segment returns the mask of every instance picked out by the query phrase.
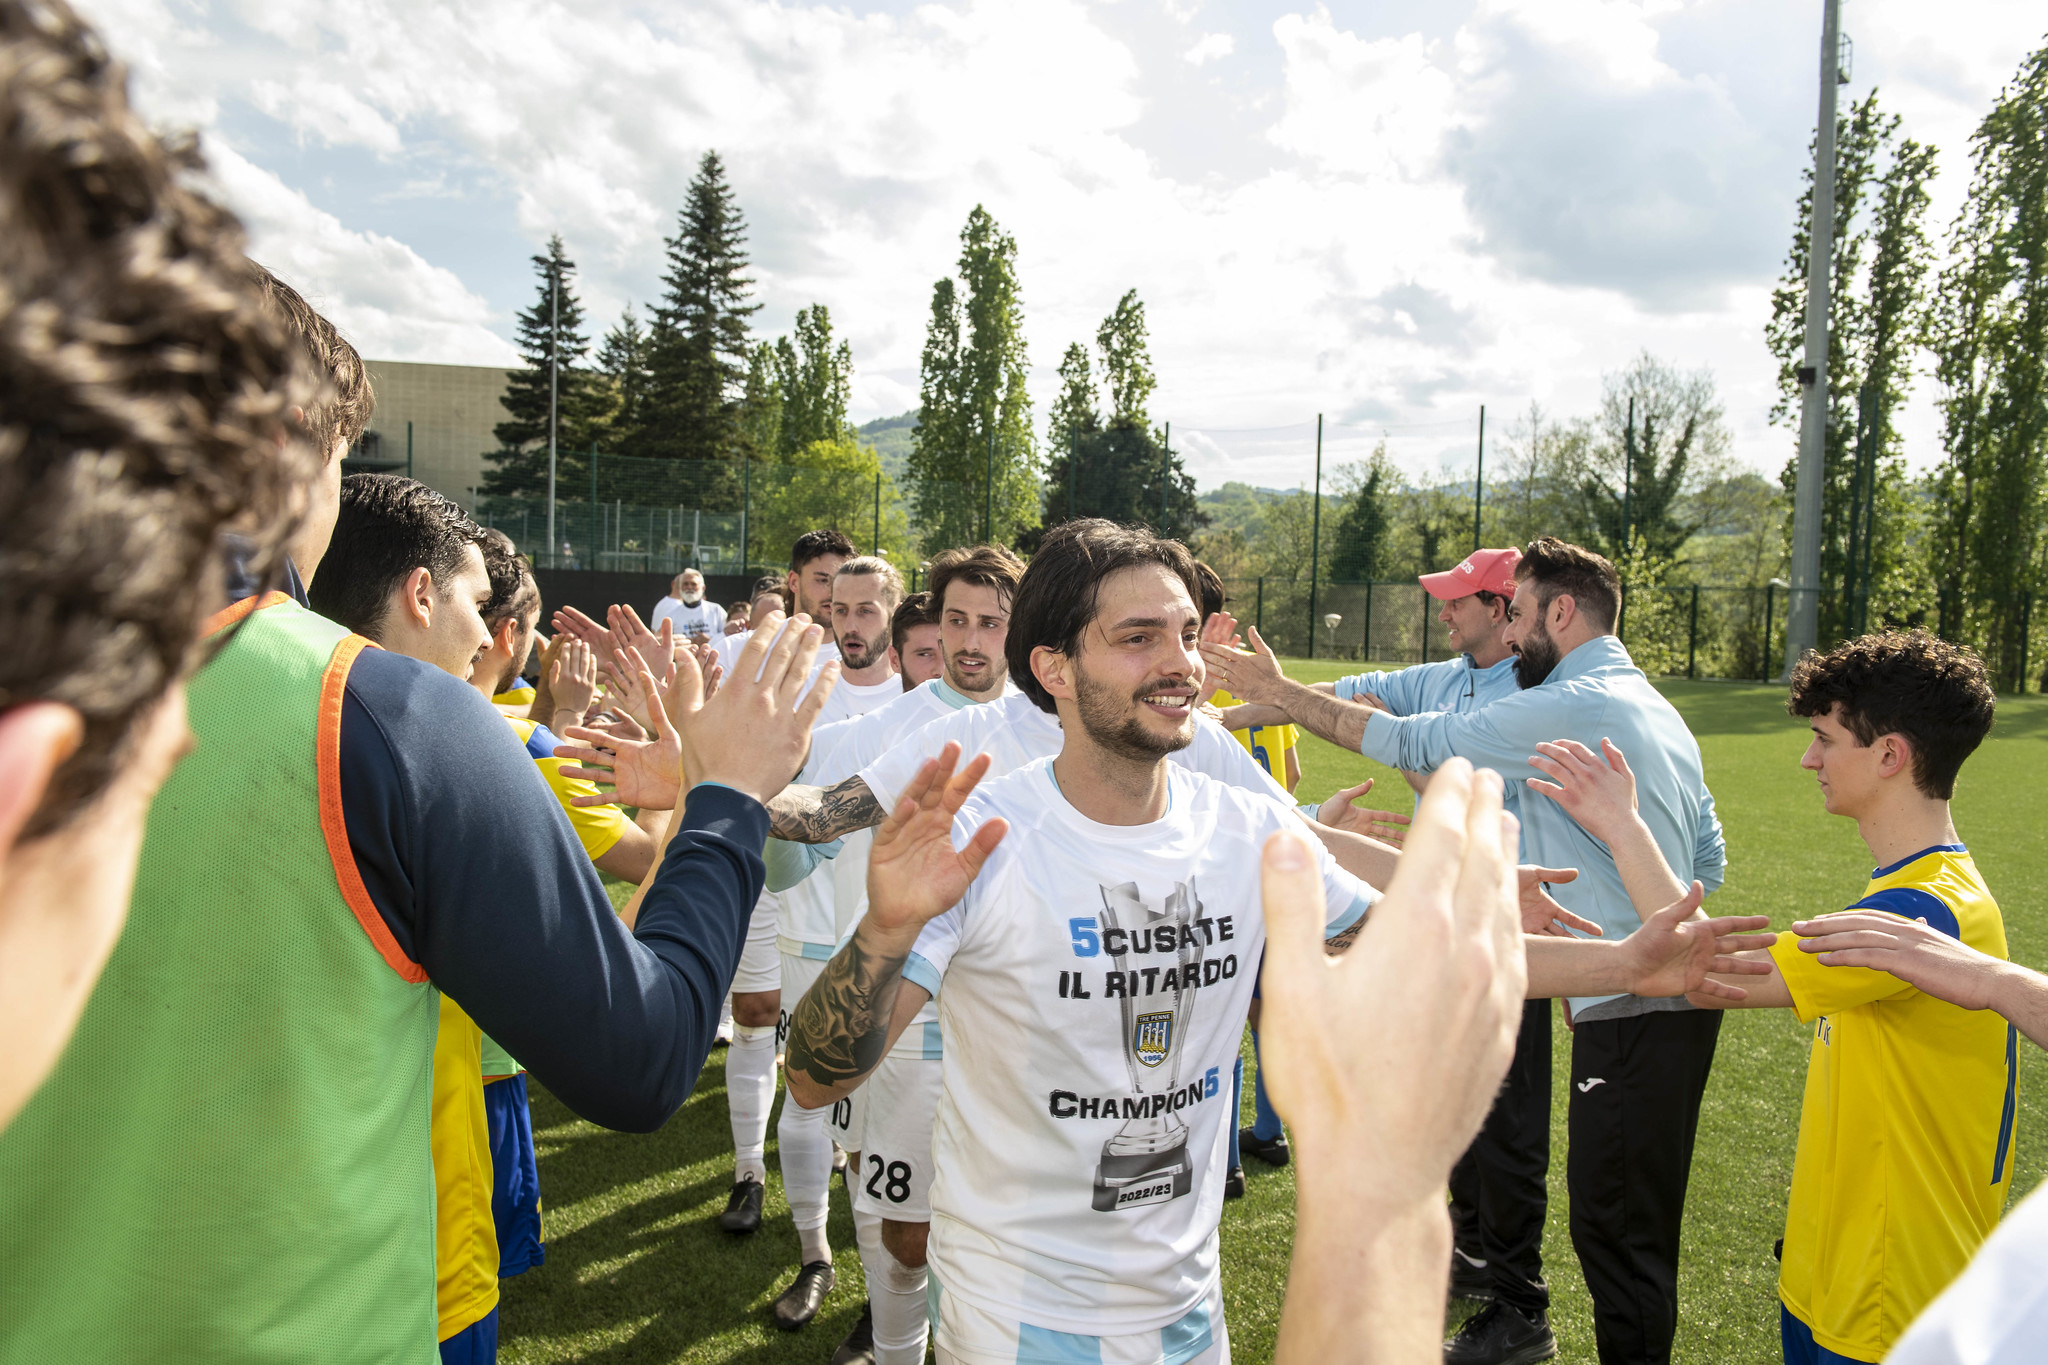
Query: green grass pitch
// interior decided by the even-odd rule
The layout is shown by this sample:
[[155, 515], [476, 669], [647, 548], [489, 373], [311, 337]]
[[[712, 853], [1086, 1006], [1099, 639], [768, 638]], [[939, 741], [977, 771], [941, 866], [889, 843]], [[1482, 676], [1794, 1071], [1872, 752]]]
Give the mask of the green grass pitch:
[[[548, 1265], [504, 1285], [501, 1356], [511, 1365], [580, 1361], [823, 1365], [860, 1310], [863, 1283], [844, 1195], [835, 1188], [830, 1226], [840, 1287], [811, 1327], [791, 1335], [773, 1328], [768, 1308], [794, 1271], [797, 1247], [775, 1170], [772, 1123], [765, 1228], [748, 1239], [725, 1236], [711, 1223], [730, 1186], [730, 1159], [721, 1052], [714, 1053], [689, 1104], [657, 1135], [617, 1135], [576, 1120], [536, 1086], [534, 1107], [548, 1235]], [[1677, 1360], [1698, 1365], [1779, 1359], [1773, 1242], [1782, 1232], [1808, 1035], [1787, 1012], [1733, 1013], [1725, 1024], [1701, 1122], [1686, 1215]], [[1730, 848], [1727, 884], [1709, 903], [1713, 913], [1767, 913], [1778, 928], [1807, 912], [1842, 907], [1861, 889], [1870, 861], [1851, 823], [1824, 815], [1810, 776], [1797, 769], [1805, 728], [1783, 714], [1781, 689], [1751, 685], [1674, 683], [1664, 688], [1698, 735]], [[2030, 776], [2048, 767], [2048, 701], [2002, 699], [1995, 737], [1966, 764], [1956, 802], [1957, 822], [2003, 908], [2014, 958], [2048, 965], [2048, 920], [2035, 897], [2048, 876], [2048, 850]], [[1222, 1228], [1225, 1295], [1235, 1358], [1252, 1363], [1270, 1358], [1285, 1281], [1292, 1227], [1293, 1177], [1251, 1162], [1247, 1198], [1226, 1205]], [[1558, 1024], [1550, 1213], [1544, 1254], [1562, 1360], [1593, 1359], [1590, 1303], [1567, 1237], [1563, 1165], [1568, 1036]], [[1405, 784], [1363, 758], [1307, 737], [1303, 742], [1304, 800], [1375, 774], [1390, 808], [1405, 809]], [[2023, 1044], [2015, 1197], [2039, 1181], [2048, 1147], [2036, 1086], [2048, 1062]], [[1291, 675], [1317, 681], [1351, 669], [1292, 660]], [[1471, 1305], [1453, 1305], [1447, 1328]]]

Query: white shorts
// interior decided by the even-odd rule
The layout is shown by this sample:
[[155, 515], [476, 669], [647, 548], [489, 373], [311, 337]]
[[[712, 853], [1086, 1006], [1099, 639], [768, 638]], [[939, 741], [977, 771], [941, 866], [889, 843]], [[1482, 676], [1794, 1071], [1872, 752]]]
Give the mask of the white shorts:
[[861, 1151], [862, 1170], [851, 1186], [854, 1209], [895, 1222], [931, 1222], [932, 1135], [943, 1079], [941, 1060], [906, 1057], [900, 1047], [886, 1055], [859, 1092], [868, 1095], [868, 1110]]
[[753, 994], [777, 991], [781, 988], [781, 964], [776, 939], [778, 908], [776, 894], [763, 890], [751, 915], [738, 969], [731, 988], [734, 993]]
[[992, 1315], [943, 1292], [935, 1267], [928, 1279], [927, 1298], [938, 1365], [1062, 1365], [1077, 1361], [1099, 1362], [1103, 1365], [1228, 1365], [1231, 1359], [1219, 1280], [1196, 1307], [1178, 1321], [1162, 1329], [1116, 1336], [1084, 1336], [1028, 1325]]
[[801, 957], [778, 951], [779, 967], [780, 1011], [777, 1028], [777, 1050], [786, 1049], [789, 1022], [803, 996], [822, 973], [829, 959]]
[[860, 1151], [865, 1135], [868, 1088], [862, 1084], [849, 1096], [834, 1103], [828, 1117], [828, 1126], [834, 1141], [842, 1151], [853, 1153]]

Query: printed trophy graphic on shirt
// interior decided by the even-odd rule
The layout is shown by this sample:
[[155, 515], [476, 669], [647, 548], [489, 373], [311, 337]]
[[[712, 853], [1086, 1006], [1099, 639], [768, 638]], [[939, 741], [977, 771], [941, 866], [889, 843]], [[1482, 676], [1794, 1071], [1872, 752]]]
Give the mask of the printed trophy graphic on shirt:
[[[1164, 1108], [1164, 1101], [1178, 1090], [1181, 1052], [1201, 992], [1191, 989], [1121, 999], [1124, 1055], [1134, 1095], [1151, 1113], [1129, 1119], [1104, 1145], [1093, 1188], [1092, 1208], [1102, 1212], [1166, 1202], [1190, 1193], [1193, 1171], [1188, 1149], [1189, 1129], [1179, 1115]], [[1159, 908], [1146, 905], [1131, 882], [1102, 889], [1104, 931], [1121, 930], [1122, 951], [1108, 953], [1117, 970], [1128, 970], [1128, 959], [1137, 955], [1140, 967], [1199, 964], [1203, 954], [1200, 934], [1184, 933], [1202, 912], [1192, 884], [1178, 884]], [[1172, 942], [1171, 953], [1154, 950], [1154, 943]]]

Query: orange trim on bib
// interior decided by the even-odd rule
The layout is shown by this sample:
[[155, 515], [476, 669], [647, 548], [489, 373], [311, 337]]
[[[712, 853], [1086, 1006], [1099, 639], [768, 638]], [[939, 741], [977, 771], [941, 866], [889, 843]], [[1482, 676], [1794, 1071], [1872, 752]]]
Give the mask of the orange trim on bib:
[[294, 600], [287, 593], [273, 590], [254, 597], [241, 599], [213, 615], [203, 624], [201, 632], [202, 638], [211, 636], [243, 620], [256, 611]]
[[402, 979], [417, 984], [428, 980], [426, 970], [405, 954], [373, 902], [361, 877], [348, 841], [339, 782], [339, 739], [346, 679], [361, 650], [378, 646], [364, 637], [351, 634], [337, 645], [322, 679], [316, 745], [320, 820], [341, 895], [383, 959]]

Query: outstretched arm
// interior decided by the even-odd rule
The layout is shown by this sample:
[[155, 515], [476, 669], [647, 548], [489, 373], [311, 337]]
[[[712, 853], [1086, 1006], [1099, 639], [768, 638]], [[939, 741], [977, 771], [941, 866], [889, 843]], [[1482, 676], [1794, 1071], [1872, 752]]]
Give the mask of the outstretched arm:
[[[1648, 917], [1643, 926], [1622, 941], [1607, 943], [1565, 938], [1532, 936], [1525, 939], [1529, 998], [1623, 994], [1665, 998], [1687, 993], [1698, 1005], [1790, 1003], [1748, 998], [1758, 978], [1773, 976], [1768, 959], [1756, 960], [1776, 936], [1757, 932], [1769, 925], [1767, 916], [1708, 919], [1696, 917], [1704, 889], [1696, 881], [1679, 900]], [[1742, 986], [1722, 981], [1708, 973], [1744, 978]]]
[[[1220, 643], [1204, 642], [1201, 647], [1205, 663], [1219, 675], [1223, 685], [1243, 702], [1277, 708], [1286, 718], [1326, 740], [1352, 752], [1359, 751], [1370, 709], [1337, 699], [1334, 694], [1293, 681], [1283, 674], [1277, 658], [1254, 627], [1249, 633], [1256, 652], [1247, 655]], [[1230, 723], [1240, 725], [1247, 722], [1234, 718]]]
[[1923, 920], [1907, 920], [1877, 911], [1851, 911], [1794, 923], [1793, 932], [1802, 937], [1797, 947], [1831, 967], [1864, 967], [1888, 972], [1929, 995], [1970, 1010], [1992, 1009], [2039, 1046], [2048, 1049], [2048, 977], [2021, 965], [1991, 957], [1930, 926]]
[[1609, 846], [1622, 882], [1639, 917], [1645, 920], [1686, 894], [1687, 884], [1670, 868], [1636, 805], [1636, 782], [1620, 747], [1603, 738], [1601, 755], [1576, 740], [1541, 742], [1528, 762], [1555, 780], [1527, 779], [1528, 788], [1557, 802], [1586, 830]]
[[950, 837], [954, 818], [991, 763], [983, 754], [954, 774], [960, 746], [949, 742], [938, 759], [927, 761], [875, 838], [870, 855], [868, 883], [870, 906], [848, 943], [837, 952], [791, 1015], [785, 1071], [792, 1100], [804, 1108], [820, 1108], [848, 1095], [868, 1077], [929, 995], [914, 984], [905, 989], [902, 972], [924, 926], [958, 903], [1008, 828], [999, 818], [980, 827], [963, 847], [955, 851]]
[[852, 833], [879, 825], [885, 813], [872, 791], [860, 777], [854, 775], [828, 788], [795, 784], [786, 787], [767, 802], [772, 836], [793, 843], [828, 843]]

